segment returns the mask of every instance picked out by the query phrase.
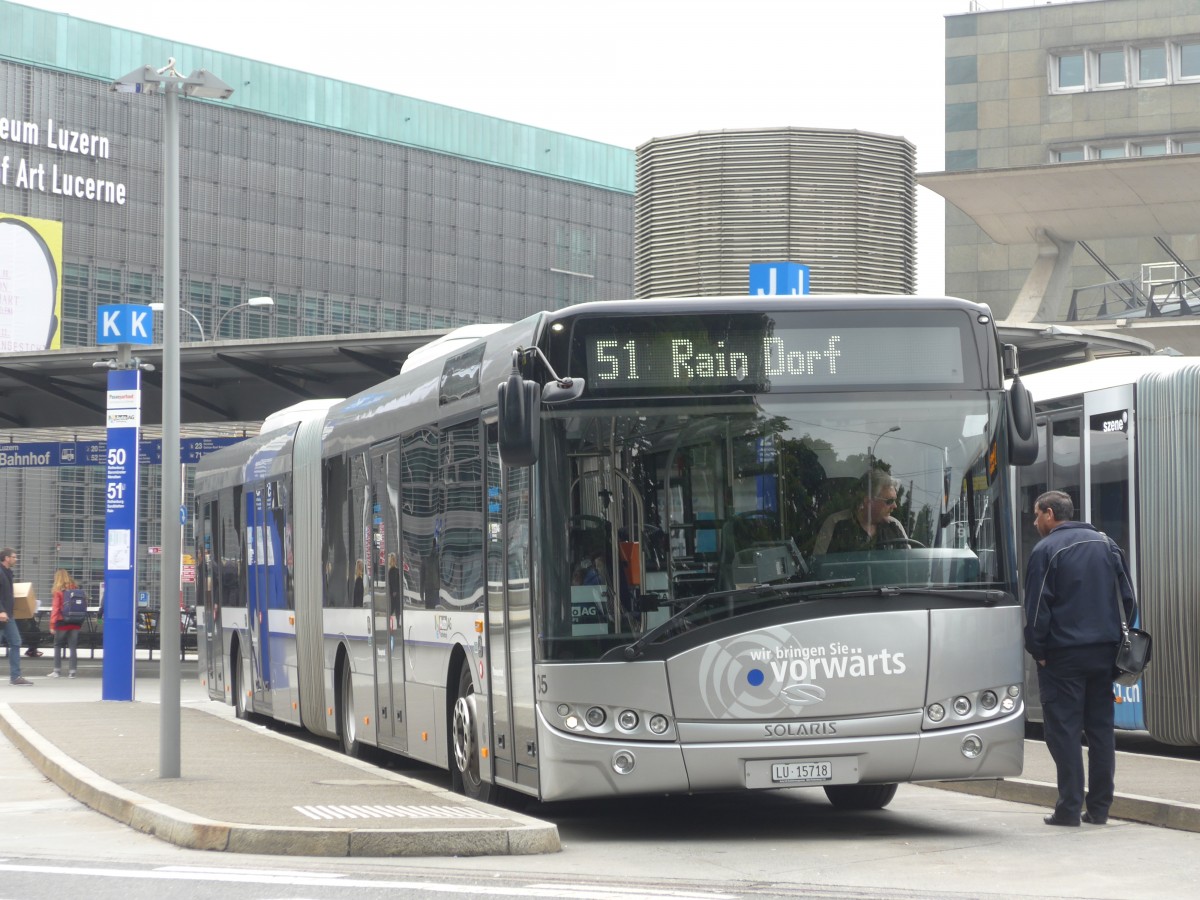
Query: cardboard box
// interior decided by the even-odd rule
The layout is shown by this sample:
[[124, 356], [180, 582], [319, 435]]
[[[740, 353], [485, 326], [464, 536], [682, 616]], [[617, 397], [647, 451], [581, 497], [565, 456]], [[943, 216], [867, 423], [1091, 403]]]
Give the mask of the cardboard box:
[[14, 619], [29, 619], [34, 617], [38, 610], [38, 602], [35, 588], [31, 582], [14, 583]]

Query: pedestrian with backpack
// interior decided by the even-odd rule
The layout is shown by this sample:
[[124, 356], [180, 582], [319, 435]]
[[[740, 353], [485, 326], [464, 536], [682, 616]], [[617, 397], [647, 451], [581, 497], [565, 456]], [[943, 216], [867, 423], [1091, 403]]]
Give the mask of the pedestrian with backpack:
[[60, 568], [55, 571], [52, 590], [52, 603], [50, 629], [54, 639], [54, 653], [53, 670], [46, 676], [50, 678], [60, 678], [64, 645], [70, 651], [68, 678], [77, 677], [77, 655], [78, 637], [81, 626], [86, 619], [87, 600], [85, 592], [79, 587], [66, 569]]

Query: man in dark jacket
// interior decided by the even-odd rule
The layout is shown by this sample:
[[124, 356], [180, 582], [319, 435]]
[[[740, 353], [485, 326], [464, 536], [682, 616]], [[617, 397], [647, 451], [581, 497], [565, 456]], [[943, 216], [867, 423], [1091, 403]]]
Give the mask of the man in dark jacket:
[[8, 657], [10, 669], [10, 683], [14, 685], [27, 686], [33, 683], [22, 677], [20, 666], [20, 653], [21, 643], [20, 632], [14, 617], [14, 608], [15, 602], [12, 567], [18, 560], [16, 551], [10, 548], [5, 548], [0, 551], [0, 630], [8, 643]]
[[1124, 603], [1127, 619], [1134, 618], [1134, 594], [1120, 548], [1088, 523], [1070, 521], [1074, 513], [1072, 498], [1059, 490], [1040, 495], [1034, 504], [1035, 526], [1042, 537], [1030, 555], [1025, 581], [1025, 647], [1037, 663], [1046, 745], [1057, 766], [1058, 798], [1053, 815], [1044, 818], [1047, 825], [1079, 826], [1085, 799], [1081, 737], [1086, 734], [1088, 749], [1087, 794], [1083, 822], [1105, 824], [1113, 798], [1115, 761], [1114, 716], [1112, 686], [1114, 664], [1121, 631], [1118, 603]]

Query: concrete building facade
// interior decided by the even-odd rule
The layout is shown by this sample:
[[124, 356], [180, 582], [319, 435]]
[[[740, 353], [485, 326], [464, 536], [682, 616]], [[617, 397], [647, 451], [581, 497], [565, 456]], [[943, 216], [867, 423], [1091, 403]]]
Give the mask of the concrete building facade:
[[[2, 1], [0, 4], [0, 251], [25, 254], [15, 266], [0, 258], [0, 356], [15, 351], [94, 345], [98, 306], [129, 302], [146, 304], [162, 299], [163, 97], [111, 91], [113, 81], [147, 64], [157, 69], [173, 57], [181, 74], [206, 68], [235, 89], [228, 101], [180, 100], [181, 322], [183, 341], [272, 338], [439, 329], [478, 322], [514, 321], [544, 308], [633, 296], [633, 151]], [[51, 572], [62, 565], [94, 593], [101, 581], [104, 544], [104, 472], [101, 466], [32, 467], [16, 462], [30, 455], [0, 451], [0, 544], [21, 548], [21, 579], [33, 581], [48, 601]], [[140, 519], [141, 584], [149, 591], [159, 582], [151, 547], [159, 536], [158, 466], [143, 466]], [[48, 266], [49, 297], [60, 291], [61, 305], [26, 316], [38, 303], [15, 297], [27, 263]], [[64, 440], [62, 434], [0, 433], [0, 445]], [[274, 298], [273, 311], [245, 307], [225, 316], [255, 295]], [[241, 422], [223, 430], [186, 428], [185, 436], [241, 432]], [[73, 437], [102, 438], [103, 430], [80, 428]]]
[[[1105, 172], [1117, 180], [1160, 159], [1166, 164], [1200, 151], [1200, 6], [1192, 0], [1088, 0], [964, 13], [946, 18], [945, 173], [1022, 172], [1060, 166], [1062, 178]], [[1073, 298], [1080, 321], [1119, 307], [1122, 298], [1148, 295], [1155, 284], [1183, 279], [1200, 270], [1200, 223], [1173, 223], [1171, 233], [1113, 227], [1089, 229], [1088, 212], [1076, 211], [1068, 241], [1050, 231], [1003, 243], [993, 240], [971, 217], [949, 204], [946, 219], [946, 293], [988, 303], [1001, 320], [1009, 316], [1039, 259], [1073, 250], [1050, 320], [1067, 319]], [[1123, 203], [1109, 180], [1094, 205]], [[1026, 198], [1009, 196], [1014, 209]], [[1077, 194], [1090, 190], [1082, 179]]]

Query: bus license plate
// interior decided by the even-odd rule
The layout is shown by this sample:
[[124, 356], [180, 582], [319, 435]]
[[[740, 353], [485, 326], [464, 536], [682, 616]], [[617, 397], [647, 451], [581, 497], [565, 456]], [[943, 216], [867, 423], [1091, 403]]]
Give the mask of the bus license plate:
[[772, 781], [777, 784], [790, 783], [812, 783], [830, 781], [833, 776], [832, 760], [810, 760], [810, 761], [787, 763], [777, 763], [772, 765]]

